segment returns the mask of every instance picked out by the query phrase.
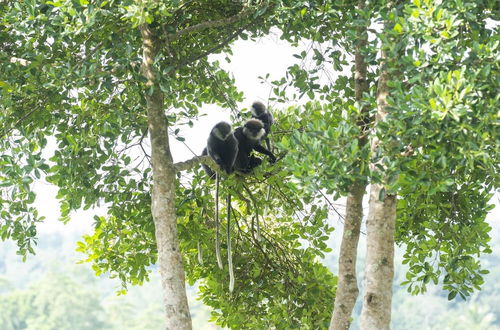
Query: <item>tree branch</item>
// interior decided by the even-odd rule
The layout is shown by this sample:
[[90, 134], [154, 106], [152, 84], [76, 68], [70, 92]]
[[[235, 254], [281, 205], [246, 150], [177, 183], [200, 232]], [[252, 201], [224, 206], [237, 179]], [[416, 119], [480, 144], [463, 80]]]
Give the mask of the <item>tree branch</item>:
[[189, 170], [202, 163], [203, 163], [209, 166], [214, 170], [218, 168], [217, 165], [210, 156], [206, 155], [208, 156], [196, 156], [192, 158], [185, 161], [175, 163], [174, 166], [176, 172], [182, 171]]
[[250, 23], [245, 25], [231, 34], [225, 39], [220, 43], [204, 52], [195, 56], [186, 59], [182, 61], [175, 65], [175, 69], [177, 69], [186, 65], [188, 65], [209, 55], [222, 48], [226, 46], [232, 41], [244, 30], [255, 21], [253, 19]]
[[38, 107], [33, 107], [30, 111], [15, 122], [10, 128], [6, 128], [5, 130], [0, 131], [0, 138], [2, 138], [2, 139], [12, 132], [15, 128], [18, 128], [19, 124], [38, 110], [41, 109]]
[[[202, 53], [186, 59], [176, 64], [174, 69], [178, 69], [181, 67], [188, 65], [209, 55], [228, 45], [232, 41], [238, 37], [241, 33], [251, 25], [255, 23], [260, 16], [259, 14], [252, 19], [246, 24], [236, 30], [224, 39], [218, 44], [213, 47]], [[249, 13], [242, 14], [245, 12], [239, 13], [241, 19], [250, 13], [250, 10], [244, 11]], [[237, 16], [239, 15], [234, 15]]]
[[184, 35], [195, 32], [198, 32], [205, 29], [218, 27], [228, 25], [236, 22], [246, 17], [253, 12], [250, 8], [246, 8], [248, 9], [243, 10], [239, 13], [230, 17], [214, 21], [209, 21], [201, 23], [191, 26], [179, 31], [167, 35], [168, 41], [172, 41], [177, 39]]

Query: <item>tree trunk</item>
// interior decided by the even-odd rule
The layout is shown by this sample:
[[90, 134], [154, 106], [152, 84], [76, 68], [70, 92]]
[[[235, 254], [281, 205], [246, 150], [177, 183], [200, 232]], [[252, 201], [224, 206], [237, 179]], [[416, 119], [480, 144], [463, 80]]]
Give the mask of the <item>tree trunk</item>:
[[[358, 179], [349, 188], [349, 192], [346, 205], [346, 216], [340, 249], [339, 262], [338, 282], [333, 312], [329, 329], [332, 330], [344, 330], [349, 329], [352, 311], [355, 305], [359, 292], [357, 281], [356, 270], [357, 251], [360, 233], [360, 227], [363, 216], [363, 212], [362, 205], [366, 187], [365, 183]], [[363, 93], [368, 92], [367, 70], [367, 66], [362, 53], [367, 44], [367, 30], [366, 25], [357, 27], [357, 33], [358, 41], [355, 51], [355, 98], [360, 104], [363, 100]], [[360, 147], [364, 146], [367, 142], [366, 133], [370, 121], [369, 112], [369, 107], [365, 105], [362, 109], [360, 120], [358, 122], [362, 134], [358, 140]], [[365, 7], [365, 0], [358, 1], [358, 8], [361, 12]]]
[[[375, 329], [379, 330], [390, 329], [392, 292], [392, 285], [394, 273], [394, 241], [396, 214], [396, 196], [383, 193], [386, 186], [382, 183], [373, 183], [371, 187], [369, 205], [369, 212], [367, 222], [367, 253], [365, 261], [365, 275], [364, 296], [361, 317], [361, 329]], [[388, 110], [387, 98], [389, 93], [388, 87], [387, 56], [383, 50], [381, 72], [378, 85], [377, 96], [377, 115], [375, 121], [375, 125], [379, 122], [384, 120]], [[374, 134], [371, 147], [374, 155], [382, 142]], [[370, 164], [372, 171], [381, 171], [374, 164]]]
[[157, 83], [153, 66], [157, 46], [155, 36], [147, 25], [142, 25], [140, 29], [143, 40], [143, 59], [142, 70], [147, 80], [147, 87], [153, 89], [152, 93], [146, 92], [148, 126], [151, 142], [153, 174], [152, 209], [158, 253], [158, 258], [166, 312], [166, 329], [172, 329], [179, 330], [192, 328], [185, 286], [185, 276], [182, 257], [178, 241], [175, 204], [175, 169], [169, 146], [168, 133], [168, 123], [163, 108], [163, 95]]
[[370, 191], [369, 212], [367, 223], [367, 253], [365, 263], [365, 272], [364, 297], [361, 318], [361, 329], [375, 329], [379, 330], [390, 329], [391, 315], [392, 287], [394, 272], [394, 237], [396, 214], [396, 197], [388, 194], [382, 202], [380, 198], [381, 189], [385, 188], [380, 184], [373, 184]]
[[356, 182], [351, 186], [347, 200], [346, 211], [346, 216], [340, 250], [339, 263], [338, 283], [337, 288], [333, 313], [329, 330], [349, 329], [351, 321], [351, 316], [359, 291], [357, 282], [356, 271], [357, 250], [360, 232], [360, 227], [363, 215], [362, 205], [363, 197], [365, 193], [366, 185], [360, 182]]

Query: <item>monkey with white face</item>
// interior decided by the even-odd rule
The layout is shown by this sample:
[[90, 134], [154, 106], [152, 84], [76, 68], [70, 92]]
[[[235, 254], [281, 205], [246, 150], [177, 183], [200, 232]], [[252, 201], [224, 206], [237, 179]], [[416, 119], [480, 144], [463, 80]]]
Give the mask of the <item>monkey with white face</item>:
[[[211, 131], [207, 143], [207, 147], [203, 150], [202, 155], [210, 155], [213, 160], [218, 164], [220, 168], [228, 174], [232, 173], [234, 170], [234, 166], [238, 152], [238, 142], [233, 133], [231, 125], [227, 122], [221, 121], [214, 126]], [[204, 164], [202, 164], [205, 171], [212, 179], [215, 175], [214, 171]]]
[[[223, 121], [216, 124], [211, 131], [207, 143], [207, 147], [203, 150], [202, 155], [210, 155], [220, 168], [228, 174], [233, 173], [235, 163], [239, 148], [238, 147], [238, 142], [229, 123]], [[214, 172], [211, 168], [204, 164], [202, 166], [209, 177], [216, 179], [215, 202], [216, 251], [217, 262], [220, 269], [223, 269], [222, 260], [220, 250], [220, 232], [219, 209], [219, 193], [220, 177], [218, 173]], [[228, 193], [227, 198], [228, 219], [227, 217], [228, 229], [230, 225], [231, 196]], [[230, 248], [230, 235], [228, 231], [228, 257], [232, 268], [232, 258]], [[234, 285], [234, 275], [230, 267], [231, 272], [230, 276], [232, 279], [233, 287]]]
[[252, 105], [250, 111], [251, 109], [252, 118], [258, 119], [261, 120], [264, 125], [264, 128], [266, 133], [264, 137], [265, 138], [270, 133], [272, 124], [273, 124], [273, 116], [263, 103], [259, 101], [255, 101]]
[[259, 101], [255, 101], [252, 105], [250, 111], [251, 109], [252, 118], [261, 120], [264, 125], [265, 133], [263, 139], [265, 140], [267, 148], [271, 149], [270, 143], [268, 135], [269, 135], [271, 131], [271, 127], [274, 121], [272, 115], [263, 103]]
[[234, 135], [238, 142], [238, 152], [235, 164], [235, 169], [243, 173], [249, 173], [252, 169], [261, 164], [262, 160], [260, 158], [256, 157], [251, 154], [253, 150], [266, 155], [270, 157], [272, 164], [277, 160], [273, 153], [261, 145], [260, 143], [266, 133], [263, 122], [257, 119], [249, 119], [242, 127], [238, 127], [234, 132]]

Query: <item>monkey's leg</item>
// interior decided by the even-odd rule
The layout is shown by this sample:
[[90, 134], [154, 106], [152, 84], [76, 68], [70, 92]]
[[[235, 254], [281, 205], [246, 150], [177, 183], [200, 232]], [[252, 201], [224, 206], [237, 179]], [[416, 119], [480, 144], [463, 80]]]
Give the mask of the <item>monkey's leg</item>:
[[262, 159], [257, 157], [253, 155], [251, 155], [249, 159], [248, 170], [249, 172], [258, 166], [262, 164]]

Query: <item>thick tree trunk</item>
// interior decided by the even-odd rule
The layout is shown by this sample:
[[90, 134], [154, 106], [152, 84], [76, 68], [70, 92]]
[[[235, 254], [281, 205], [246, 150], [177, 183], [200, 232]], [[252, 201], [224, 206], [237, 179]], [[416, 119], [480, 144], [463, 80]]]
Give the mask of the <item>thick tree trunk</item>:
[[[382, 183], [373, 183], [371, 187], [369, 205], [369, 212], [367, 222], [367, 253], [365, 261], [365, 275], [364, 296], [361, 317], [361, 329], [375, 329], [379, 330], [390, 329], [392, 292], [392, 287], [394, 272], [394, 241], [396, 214], [396, 196], [382, 193], [386, 186]], [[375, 121], [375, 125], [384, 119], [387, 114], [388, 108], [387, 99], [389, 92], [387, 84], [388, 78], [386, 54], [382, 52], [382, 64], [377, 93], [377, 115]], [[377, 136], [373, 136], [371, 147], [374, 154], [382, 141], [378, 140]], [[374, 171], [380, 171], [372, 163], [370, 168]]]
[[[340, 249], [339, 262], [338, 282], [333, 312], [329, 329], [332, 330], [344, 330], [349, 329], [352, 311], [355, 305], [359, 292], [356, 273], [356, 269], [357, 251], [360, 233], [360, 227], [363, 216], [363, 212], [362, 205], [366, 187], [366, 184], [360, 180], [356, 180], [349, 188], [349, 192], [346, 205], [346, 216]], [[356, 99], [360, 104], [363, 100], [363, 93], [368, 92], [367, 70], [367, 66], [362, 53], [367, 44], [367, 31], [366, 24], [357, 28], [358, 41], [355, 51], [355, 95]], [[358, 142], [360, 146], [364, 146], [367, 142], [366, 133], [369, 122], [369, 108], [365, 105], [362, 110], [362, 114], [358, 123], [362, 134]], [[358, 8], [361, 12], [365, 7], [365, 0], [358, 1]]]
[[382, 184], [373, 184], [370, 191], [369, 212], [367, 222], [367, 253], [365, 263], [365, 277], [363, 307], [361, 317], [361, 329], [390, 329], [392, 292], [392, 287], [394, 272], [394, 237], [396, 214], [396, 197], [388, 194], [382, 202], [380, 198], [381, 189], [384, 189]]
[[151, 142], [153, 174], [152, 209], [152, 213], [155, 226], [155, 233], [157, 245], [160, 270], [166, 313], [166, 329], [172, 329], [179, 330], [192, 328], [186, 293], [184, 268], [178, 240], [175, 205], [175, 169], [169, 146], [168, 133], [168, 123], [163, 108], [163, 95], [156, 81], [153, 64], [156, 53], [156, 40], [152, 32], [147, 25], [142, 25], [140, 29], [143, 40], [143, 60], [142, 69], [147, 81], [147, 87], [153, 89], [152, 93], [146, 92], [148, 123]]
[[351, 316], [359, 291], [357, 282], [356, 271], [357, 250], [360, 232], [360, 227], [363, 215], [362, 204], [366, 186], [360, 182], [356, 182], [350, 187], [350, 191], [347, 200], [345, 221], [339, 259], [339, 271], [338, 276], [339, 280], [337, 288], [333, 314], [329, 330], [345, 329], [349, 329], [351, 321]]

